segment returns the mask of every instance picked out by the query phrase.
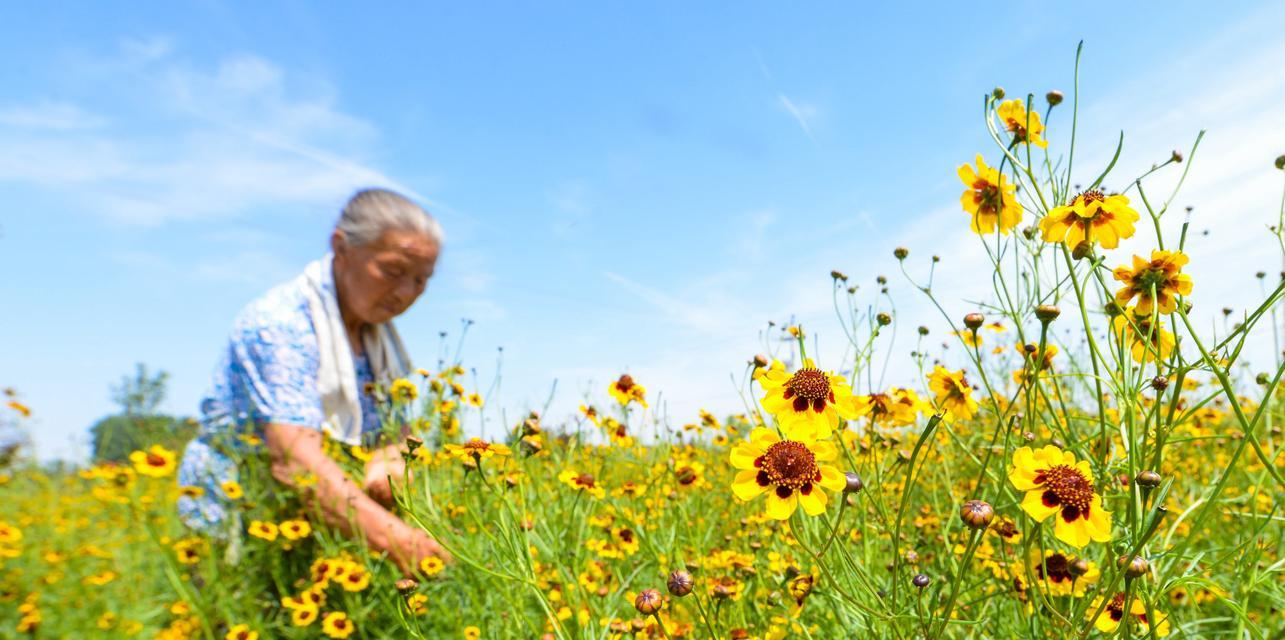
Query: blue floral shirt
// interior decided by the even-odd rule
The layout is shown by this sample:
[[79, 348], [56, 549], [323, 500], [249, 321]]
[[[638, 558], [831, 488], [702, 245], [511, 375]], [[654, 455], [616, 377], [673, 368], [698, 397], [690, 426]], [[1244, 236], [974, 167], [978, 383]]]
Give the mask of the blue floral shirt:
[[[199, 487], [204, 491], [200, 497], [181, 497], [178, 502], [179, 516], [192, 528], [215, 533], [227, 519], [228, 513], [222, 482], [236, 479], [235, 462], [222, 450], [243, 446], [235, 435], [248, 432], [262, 437], [263, 426], [270, 423], [296, 425], [320, 430], [324, 421], [321, 396], [317, 383], [319, 367], [319, 344], [304, 291], [293, 281], [276, 287], [245, 307], [236, 318], [227, 345], [221, 355], [200, 408], [198, 436], [188, 444], [178, 471], [179, 485]], [[378, 432], [381, 422], [372, 395], [359, 392], [363, 413], [363, 433]], [[359, 389], [374, 381], [368, 360], [363, 355], [354, 355], [354, 365]]]

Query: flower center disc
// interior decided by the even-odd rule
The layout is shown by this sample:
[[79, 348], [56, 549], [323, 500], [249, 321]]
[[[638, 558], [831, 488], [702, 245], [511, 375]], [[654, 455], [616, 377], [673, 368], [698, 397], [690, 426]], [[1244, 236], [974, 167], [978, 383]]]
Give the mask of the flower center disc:
[[800, 489], [820, 480], [821, 476], [816, 464], [815, 455], [802, 442], [788, 441], [781, 441], [771, 445], [763, 455], [755, 461], [755, 465], [760, 468], [759, 479], [762, 485], [764, 480], [769, 484], [796, 489]]
[[833, 402], [833, 394], [827, 375], [818, 369], [812, 368], [804, 368], [795, 373], [785, 385], [786, 390], [784, 395], [786, 399], [793, 399], [793, 406], [796, 411], [805, 411], [810, 407], [819, 412], [824, 411], [827, 401]]
[[[1094, 487], [1091, 481], [1075, 468], [1065, 465], [1057, 465], [1041, 472], [1035, 478], [1036, 483], [1044, 486], [1043, 502], [1048, 506], [1062, 506], [1064, 513], [1068, 520], [1073, 519], [1078, 515], [1088, 513], [1094, 492]], [[1074, 508], [1072, 513], [1066, 512]]]

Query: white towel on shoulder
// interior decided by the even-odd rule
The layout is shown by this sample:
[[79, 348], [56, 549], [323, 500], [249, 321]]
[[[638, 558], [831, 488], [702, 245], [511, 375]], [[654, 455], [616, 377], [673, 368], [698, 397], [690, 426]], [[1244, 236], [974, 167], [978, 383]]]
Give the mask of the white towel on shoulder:
[[[336, 440], [351, 445], [361, 444], [363, 417], [352, 351], [339, 308], [333, 274], [333, 254], [328, 253], [325, 257], [309, 264], [299, 278], [300, 287], [307, 298], [311, 317], [319, 344], [319, 366], [318, 383], [325, 419], [323, 429]], [[376, 383], [386, 385], [396, 378], [404, 377], [413, 368], [404, 346], [391, 321], [377, 325], [367, 325], [362, 332], [362, 343]]]

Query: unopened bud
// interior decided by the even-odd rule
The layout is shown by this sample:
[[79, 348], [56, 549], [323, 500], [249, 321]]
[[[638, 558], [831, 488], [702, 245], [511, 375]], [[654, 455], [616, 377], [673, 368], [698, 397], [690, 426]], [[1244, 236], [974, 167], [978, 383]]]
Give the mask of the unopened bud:
[[1266, 385], [1269, 383], [1270, 379], [1269, 375], [1264, 372], [1260, 372], [1256, 377], [1256, 383], [1260, 385]]
[[899, 260], [904, 260], [908, 255], [908, 249], [904, 247], [898, 247], [894, 249], [894, 256]]
[[1040, 305], [1036, 308], [1035, 312], [1036, 318], [1045, 323], [1051, 322], [1059, 317], [1060, 313], [1060, 309], [1055, 305]]
[[928, 327], [924, 326], [920, 326], [919, 328], [918, 326], [918, 331], [919, 335], [923, 336], [927, 336], [929, 334], [929, 330]]
[[1133, 557], [1130, 561], [1127, 556], [1121, 555], [1117, 561], [1117, 565], [1123, 569], [1126, 577], [1131, 579], [1143, 576], [1149, 571], [1149, 564], [1147, 560], [1139, 555]]
[[1051, 90], [1046, 95], [1046, 100], [1050, 106], [1056, 106], [1063, 102], [1064, 98], [1063, 93], [1057, 90]]
[[850, 471], [845, 473], [845, 482], [844, 493], [856, 493], [861, 491], [864, 486], [862, 479], [857, 473]]
[[974, 312], [966, 315], [963, 320], [965, 326], [970, 329], [975, 331], [982, 326], [985, 320], [983, 314]]
[[1152, 380], [1150, 384], [1153, 389], [1159, 392], [1163, 392], [1168, 387], [1169, 381], [1164, 375], [1157, 375]]
[[1161, 476], [1155, 471], [1151, 470], [1144, 470], [1139, 472], [1135, 479], [1138, 485], [1149, 488], [1153, 488], [1159, 485], [1162, 480]]
[[970, 500], [963, 505], [960, 511], [960, 518], [967, 526], [973, 529], [980, 529], [988, 526], [994, 517], [994, 511], [991, 505], [984, 501], [978, 500]]
[[667, 586], [669, 593], [677, 597], [683, 597], [691, 593], [694, 582], [690, 573], [684, 570], [676, 570], [670, 574], [667, 582]]
[[758, 354], [754, 356], [752, 362], [756, 368], [763, 368], [769, 366], [769, 362], [768, 357], [762, 354]]
[[1079, 577], [1087, 574], [1090, 568], [1088, 561], [1082, 558], [1079, 558], [1068, 565], [1068, 572], [1075, 577]]
[[395, 584], [395, 587], [401, 595], [406, 596], [414, 592], [418, 588], [419, 584], [416, 580], [409, 578], [399, 579]]
[[877, 313], [876, 320], [880, 326], [888, 326], [892, 321], [892, 317], [888, 313], [884, 312]]
[[833, 279], [837, 281], [847, 282], [848, 276], [842, 272], [837, 270], [833, 270], [829, 273]]
[[912, 580], [912, 584], [917, 588], [922, 589], [926, 587], [930, 584], [931, 580], [927, 575], [921, 573], [915, 575]]
[[660, 593], [657, 589], [645, 589], [637, 595], [634, 603], [636, 610], [644, 615], [654, 615], [663, 606], [663, 599]]
[[1075, 246], [1072, 251], [1072, 257], [1076, 260], [1080, 260], [1092, 255], [1092, 244], [1087, 241], [1082, 241]]
[[1175, 163], [1181, 163], [1183, 160], [1183, 154], [1178, 150], [1173, 150], [1171, 156], [1171, 161]]
[[1274, 166], [1279, 170], [1285, 170], [1285, 155], [1281, 155], [1276, 158], [1274, 162]]
[[407, 448], [409, 454], [414, 454], [416, 450], [423, 445], [423, 441], [421, 438], [412, 435], [407, 437], [405, 441]]
[[1002, 87], [996, 86], [992, 91], [992, 95], [995, 100], [1002, 100], [1006, 95], [1005, 91]]

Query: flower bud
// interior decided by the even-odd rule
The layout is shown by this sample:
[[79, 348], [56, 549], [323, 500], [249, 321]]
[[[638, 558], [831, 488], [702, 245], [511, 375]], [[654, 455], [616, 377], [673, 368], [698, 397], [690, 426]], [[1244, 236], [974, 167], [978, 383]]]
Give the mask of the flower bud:
[[1135, 479], [1138, 485], [1149, 488], [1153, 488], [1159, 485], [1162, 480], [1161, 476], [1155, 471], [1151, 470], [1145, 470], [1140, 472], [1139, 472]]
[[634, 603], [636, 610], [644, 615], [653, 615], [660, 610], [663, 604], [663, 600], [660, 592], [656, 589], [645, 589], [636, 596]]
[[1118, 556], [1117, 563], [1119, 567], [1123, 568], [1126, 578], [1132, 579], [1145, 575], [1149, 570], [1149, 564], [1147, 560], [1140, 555], [1134, 556], [1130, 561], [1126, 555]]
[[1281, 155], [1276, 158], [1274, 162], [1274, 166], [1279, 170], [1285, 170], [1285, 155]]
[[1056, 106], [1062, 103], [1064, 99], [1062, 92], [1055, 90], [1051, 90], [1046, 95], [1046, 101], [1051, 106]]
[[1181, 163], [1184, 158], [1182, 153], [1178, 150], [1173, 150], [1171, 156], [1171, 161], [1175, 163]]
[[994, 517], [994, 511], [991, 505], [984, 501], [978, 500], [970, 500], [963, 505], [960, 511], [960, 518], [967, 526], [973, 529], [980, 529], [988, 526]]
[[691, 593], [694, 582], [690, 573], [684, 570], [676, 570], [671, 573], [667, 582], [667, 587], [670, 594], [679, 597], [683, 597]]
[[1260, 385], [1266, 385], [1271, 380], [1268, 374], [1264, 372], [1260, 372], [1256, 377], [1256, 383]]
[[754, 357], [752, 362], [756, 368], [763, 368], [769, 366], [769, 362], [768, 357], [762, 354], [758, 354], [754, 356]]
[[1082, 558], [1079, 558], [1068, 564], [1068, 571], [1072, 576], [1079, 577], [1085, 575], [1090, 569], [1088, 561]]
[[411, 435], [406, 437], [405, 442], [409, 454], [414, 454], [417, 449], [423, 445], [423, 440], [416, 436]]
[[1082, 241], [1075, 246], [1072, 251], [1072, 257], [1076, 260], [1080, 260], [1092, 255], [1092, 244], [1087, 241]]
[[1159, 392], [1163, 392], [1168, 387], [1169, 381], [1164, 375], [1157, 375], [1152, 380], [1150, 384], [1153, 389]]
[[892, 318], [889, 313], [883, 312], [877, 313], [876, 320], [880, 326], [887, 326], [892, 323]]
[[1006, 95], [1005, 91], [1002, 87], [996, 86], [992, 91], [992, 95], [995, 100], [1002, 100]]
[[968, 328], [975, 331], [982, 326], [985, 320], [983, 314], [975, 312], [966, 315], [963, 320], [964, 325]]
[[908, 255], [908, 249], [904, 247], [898, 247], [894, 249], [894, 256], [899, 260], [904, 260]]
[[912, 580], [912, 584], [917, 588], [922, 589], [926, 587], [930, 584], [931, 580], [927, 575], [921, 573], [915, 575]]
[[848, 276], [842, 272], [837, 270], [831, 270], [830, 274], [832, 278], [837, 281], [847, 282]]
[[419, 584], [416, 580], [409, 578], [399, 579], [395, 584], [395, 587], [401, 596], [406, 596], [414, 592], [418, 588]]
[[924, 326], [920, 326], [919, 325], [918, 330], [919, 335], [923, 336], [927, 336], [929, 334], [929, 330], [928, 327]]
[[864, 486], [862, 479], [857, 473], [850, 471], [844, 473], [846, 482], [843, 492], [850, 494], [860, 492]]
[[1058, 318], [1060, 314], [1060, 309], [1055, 305], [1039, 305], [1035, 311], [1035, 315], [1041, 322], [1048, 323]]

